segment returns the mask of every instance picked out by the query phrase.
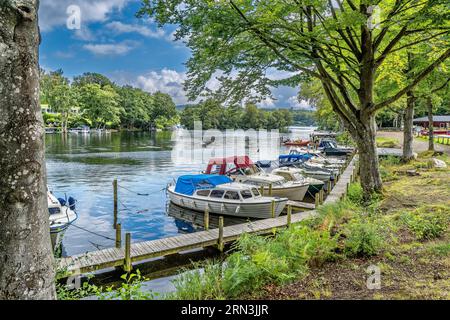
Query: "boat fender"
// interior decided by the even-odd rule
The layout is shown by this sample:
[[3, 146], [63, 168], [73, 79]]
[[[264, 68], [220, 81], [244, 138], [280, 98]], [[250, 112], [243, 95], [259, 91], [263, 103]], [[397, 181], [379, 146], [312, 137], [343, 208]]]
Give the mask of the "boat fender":
[[69, 197], [68, 202], [70, 210], [74, 211], [76, 207], [76, 202], [75, 198], [71, 197]]
[[235, 211], [235, 214], [238, 214], [240, 211], [240, 205], [238, 205]]
[[58, 198], [58, 200], [61, 206], [65, 206], [66, 204], [66, 200], [62, 198]]

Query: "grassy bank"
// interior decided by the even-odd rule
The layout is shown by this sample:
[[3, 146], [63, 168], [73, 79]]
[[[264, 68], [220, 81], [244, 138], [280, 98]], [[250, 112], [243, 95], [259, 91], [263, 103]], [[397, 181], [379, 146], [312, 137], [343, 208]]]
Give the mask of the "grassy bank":
[[[449, 233], [450, 213], [450, 169], [427, 169], [429, 157], [425, 154], [416, 161], [404, 166], [394, 159], [383, 161], [382, 166], [386, 192], [369, 205], [362, 205], [362, 191], [358, 184], [352, 184], [347, 199], [335, 204], [318, 208], [319, 215], [314, 219], [300, 223], [280, 232], [274, 237], [243, 236], [237, 243], [233, 252], [222, 261], [210, 262], [195, 271], [184, 273], [175, 283], [177, 291], [166, 298], [173, 299], [228, 299], [261, 298], [275, 299], [366, 298], [372, 299], [383, 298], [407, 299], [416, 298], [450, 298], [450, 237]], [[371, 264], [381, 269], [381, 290], [370, 290], [366, 288], [367, 268]], [[410, 176], [406, 173], [415, 169], [418, 175]]]
[[[351, 185], [346, 199], [334, 204], [319, 207], [316, 218], [301, 222], [270, 236], [243, 235], [223, 259], [196, 265], [194, 270], [184, 270], [174, 282], [176, 292], [157, 298], [174, 299], [394, 299], [450, 299], [450, 169], [429, 169], [428, 164], [432, 154], [424, 152], [417, 160], [403, 165], [397, 158], [389, 158], [381, 162], [382, 175], [385, 182], [384, 193], [373, 199], [370, 204], [363, 204], [363, 192], [357, 183]], [[85, 287], [86, 291], [101, 298], [138, 299], [156, 298], [154, 294], [140, 293], [140, 274], [132, 279], [125, 277], [124, 286], [116, 293], [111, 288], [106, 291], [98, 288]], [[376, 290], [368, 290], [367, 283], [369, 265], [381, 271], [381, 288]], [[437, 157], [450, 164], [450, 159], [446, 155]], [[62, 289], [62, 296], [74, 297]]]

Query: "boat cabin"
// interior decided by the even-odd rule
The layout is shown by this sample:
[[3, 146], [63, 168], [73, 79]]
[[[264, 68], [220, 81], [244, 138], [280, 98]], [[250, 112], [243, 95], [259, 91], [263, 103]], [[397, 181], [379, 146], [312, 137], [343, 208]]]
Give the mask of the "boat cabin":
[[216, 188], [205, 190], [196, 190], [195, 196], [199, 198], [206, 198], [218, 200], [218, 199], [231, 200], [238, 200], [242, 201], [262, 196], [257, 188], [237, 183], [234, 183], [230, 185], [227, 184], [218, 186]]
[[259, 172], [258, 168], [255, 165], [248, 156], [232, 156], [234, 157], [220, 158], [215, 158], [210, 160], [206, 169], [205, 174], [210, 174], [227, 175], [239, 173], [248, 174], [253, 174]]

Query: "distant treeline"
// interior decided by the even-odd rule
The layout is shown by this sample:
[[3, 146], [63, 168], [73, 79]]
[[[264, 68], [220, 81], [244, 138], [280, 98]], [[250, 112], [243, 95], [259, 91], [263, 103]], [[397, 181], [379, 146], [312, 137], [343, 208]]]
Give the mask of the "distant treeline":
[[170, 95], [159, 92], [151, 94], [140, 89], [129, 86], [118, 86], [105, 76], [95, 73], [87, 73], [74, 78], [71, 83], [63, 74], [62, 70], [48, 73], [41, 70], [40, 86], [41, 90], [40, 95], [41, 105], [47, 105], [51, 113], [44, 114], [45, 125], [59, 127], [64, 131], [72, 127], [86, 125], [97, 128], [106, 128], [148, 129], [153, 128], [160, 129], [178, 124], [179, 119], [175, 104]]
[[287, 109], [277, 109], [268, 111], [260, 109], [254, 104], [250, 103], [244, 107], [236, 105], [226, 107], [213, 99], [209, 99], [204, 102], [194, 105], [187, 106], [182, 110], [180, 119], [182, 125], [191, 130], [194, 129], [194, 121], [202, 121], [202, 129], [217, 129], [221, 130], [230, 129], [266, 129], [268, 130], [277, 129], [281, 131], [286, 131], [288, 126], [294, 124], [293, 114]]

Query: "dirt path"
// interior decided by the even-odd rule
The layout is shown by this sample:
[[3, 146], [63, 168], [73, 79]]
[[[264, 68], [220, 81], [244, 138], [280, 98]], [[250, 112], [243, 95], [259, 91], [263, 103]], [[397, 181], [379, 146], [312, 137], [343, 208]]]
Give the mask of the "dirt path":
[[[399, 144], [403, 144], [403, 132], [380, 131], [379, 131], [378, 134], [379, 137], [392, 138], [398, 139], [397, 140], [401, 143]], [[428, 149], [428, 141], [422, 140], [415, 138], [413, 144], [413, 150], [418, 153], [429, 150]], [[435, 143], [435, 150], [444, 152], [450, 155], [450, 146]]]

